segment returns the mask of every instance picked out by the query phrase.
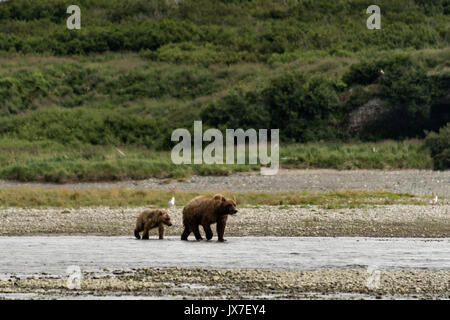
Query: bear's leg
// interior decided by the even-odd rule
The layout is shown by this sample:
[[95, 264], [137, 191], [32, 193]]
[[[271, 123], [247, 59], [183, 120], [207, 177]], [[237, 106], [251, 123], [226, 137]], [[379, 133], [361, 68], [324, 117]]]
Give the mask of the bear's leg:
[[134, 231], [134, 234], [137, 239], [138, 239], [142, 238], [140, 236], [140, 232], [143, 231], [143, 224], [139, 222], [137, 222], [136, 227]]
[[145, 224], [142, 237], [143, 240], [148, 240], [149, 238], [149, 234], [150, 226], [147, 224]]
[[160, 224], [159, 227], [159, 239], [164, 239], [164, 237], [165, 229], [163, 224]]
[[206, 238], [207, 240], [211, 240], [213, 236], [213, 233], [209, 224], [204, 224], [202, 225], [204, 230], [206, 234]]
[[197, 241], [203, 240], [203, 238], [202, 238], [199, 230], [199, 226], [197, 225], [196, 224], [193, 228], [193, 230], [195, 237]]
[[190, 231], [188, 226], [185, 226], [184, 230], [181, 236], [181, 240], [183, 240], [187, 241], [188, 239], [189, 233], [190, 235]]
[[224, 233], [226, 225], [227, 217], [228, 216], [224, 216], [224, 217], [220, 219], [217, 221], [217, 225], [218, 241], [222, 242], [225, 241], [227, 241], [222, 237], [224, 237]]

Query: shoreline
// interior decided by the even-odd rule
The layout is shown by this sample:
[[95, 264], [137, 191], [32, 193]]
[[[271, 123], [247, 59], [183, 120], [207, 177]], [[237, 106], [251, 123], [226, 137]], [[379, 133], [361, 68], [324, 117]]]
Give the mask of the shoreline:
[[0, 298], [6, 299], [10, 297], [32, 299], [34, 293], [37, 299], [64, 299], [73, 298], [94, 299], [102, 297], [127, 297], [133, 299], [141, 298], [164, 299], [329, 299], [380, 299], [397, 297], [403, 299], [450, 299], [450, 270], [379, 270], [377, 274], [378, 278], [374, 284], [370, 278], [373, 274], [365, 269], [323, 269], [303, 271], [291, 271], [248, 269], [230, 269], [147, 268], [125, 271], [116, 271], [113, 276], [100, 276], [84, 273], [79, 291], [67, 289], [67, 277], [51, 278], [45, 276], [20, 279], [0, 280]]

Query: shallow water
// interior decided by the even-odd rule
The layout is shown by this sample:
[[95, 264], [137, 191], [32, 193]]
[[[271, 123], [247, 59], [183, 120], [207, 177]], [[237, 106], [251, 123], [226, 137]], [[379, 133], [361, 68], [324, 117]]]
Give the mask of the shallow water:
[[164, 240], [151, 239], [147, 241], [139, 240], [129, 237], [81, 236], [22, 236], [18, 237], [0, 237], [0, 274], [4, 276], [14, 274], [20, 276], [43, 274], [65, 276], [67, 267], [73, 265], [79, 266], [83, 272], [104, 272], [104, 267], [111, 271], [147, 267], [189, 267], [212, 268], [251, 268], [304, 270], [322, 268], [351, 268], [396, 269], [410, 268], [421, 269], [450, 269], [450, 238], [441, 239], [395, 238], [327, 237], [228, 237], [225, 243], [214, 241], [180, 241], [178, 237], [169, 237]]

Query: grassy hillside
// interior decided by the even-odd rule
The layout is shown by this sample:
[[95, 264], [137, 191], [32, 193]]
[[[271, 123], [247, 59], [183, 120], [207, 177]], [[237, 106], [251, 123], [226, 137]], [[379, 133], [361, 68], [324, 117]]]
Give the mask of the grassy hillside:
[[[66, 9], [72, 2], [65, 0], [12, 0], [1, 5], [0, 16], [2, 34], [0, 49], [26, 53], [47, 52], [60, 55], [73, 54], [102, 53], [108, 51], [130, 51], [151, 50], [148, 55], [158, 61], [174, 62], [210, 62], [265, 61], [272, 59], [286, 60], [307, 50], [324, 50], [331, 53], [360, 51], [370, 48], [376, 49], [413, 48], [417, 49], [448, 44], [449, 29], [448, 18], [450, 6], [447, 0], [423, 1], [397, 0], [385, 0], [377, 2], [382, 9], [382, 30], [370, 32], [365, 28], [367, 1], [361, 0], [328, 1], [324, 0], [281, 1], [261, 0], [221, 0], [217, 1], [199, 0], [174, 1], [170, 0], [77, 0], [82, 12], [82, 29], [76, 33], [63, 29], [67, 18]], [[207, 61], [201, 57], [211, 57]]]
[[[169, 158], [171, 131], [181, 127], [192, 129], [194, 120], [202, 120], [205, 128], [280, 128], [283, 165], [299, 167], [368, 168], [430, 168], [432, 164], [430, 156], [420, 141], [379, 143], [392, 146], [389, 152], [370, 153], [377, 140], [423, 138], [426, 130], [436, 131], [449, 121], [449, 106], [442, 102], [450, 87], [450, 1], [380, 1], [382, 16], [382, 30], [367, 30], [366, 2], [360, 0], [324, 1], [224, 1], [188, 0], [184, 1], [98, 0], [78, 0], [82, 15], [81, 30], [66, 30], [68, 0], [11, 0], [0, 4], [0, 178], [57, 181], [141, 178], [152, 176], [183, 176], [193, 173], [208, 174], [253, 169], [257, 166], [203, 166], [181, 167], [173, 165]], [[376, 126], [357, 131], [349, 131], [349, 117], [353, 111], [374, 98], [385, 100], [383, 107], [389, 116]], [[355, 147], [356, 141], [371, 141], [360, 147]], [[116, 146], [125, 151], [125, 158], [116, 151]], [[338, 142], [350, 143], [335, 148]], [[310, 144], [296, 147], [298, 142]], [[321, 152], [304, 152], [313, 149]]]

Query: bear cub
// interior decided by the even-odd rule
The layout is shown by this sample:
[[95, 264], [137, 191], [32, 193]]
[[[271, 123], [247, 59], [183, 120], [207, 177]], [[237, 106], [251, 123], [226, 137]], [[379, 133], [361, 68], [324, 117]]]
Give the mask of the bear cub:
[[235, 200], [225, 198], [222, 194], [218, 194], [213, 197], [199, 196], [191, 200], [183, 209], [183, 218], [184, 232], [182, 233], [181, 240], [187, 240], [190, 233], [193, 232], [195, 236], [196, 240], [202, 240], [199, 230], [199, 226], [201, 225], [205, 231], [207, 240], [211, 240], [213, 236], [213, 233], [211, 229], [211, 224], [217, 223], [217, 227], [218, 241], [225, 241], [223, 237], [227, 221], [228, 215], [233, 215], [237, 213], [236, 204]]
[[143, 230], [142, 239], [149, 239], [149, 230], [158, 227], [159, 231], [159, 239], [164, 239], [165, 226], [163, 225], [172, 226], [172, 223], [169, 214], [167, 210], [159, 209], [147, 209], [141, 213], [137, 219], [136, 226], [134, 234], [137, 239], [140, 239], [140, 232], [142, 232]]

